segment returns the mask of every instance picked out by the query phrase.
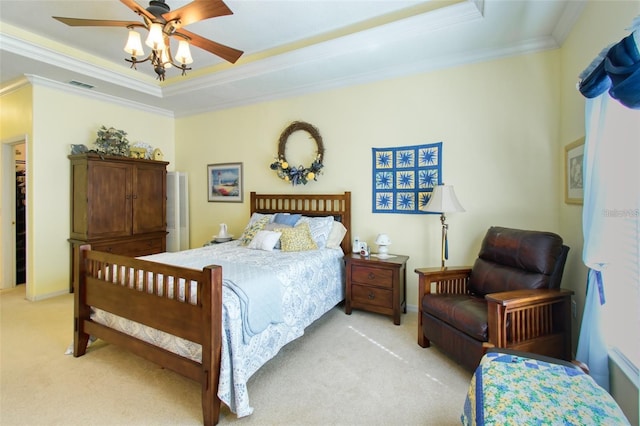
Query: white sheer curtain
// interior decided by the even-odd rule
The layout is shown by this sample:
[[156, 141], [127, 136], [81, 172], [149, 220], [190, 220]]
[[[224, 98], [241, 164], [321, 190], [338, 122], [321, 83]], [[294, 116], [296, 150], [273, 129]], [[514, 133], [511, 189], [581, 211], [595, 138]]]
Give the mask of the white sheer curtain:
[[[640, 194], [640, 110], [626, 108], [605, 93], [586, 101], [586, 131], [584, 160], [583, 261], [589, 269], [586, 300], [576, 358], [589, 366], [593, 377], [605, 389], [609, 390], [608, 347], [614, 339], [620, 340], [616, 333], [622, 333], [622, 338], [637, 340], [640, 327], [638, 292], [638, 261]], [[608, 302], [607, 297], [615, 302], [616, 309], [604, 310], [603, 305]], [[603, 334], [603, 324], [611, 324], [612, 316], [618, 318], [614, 322], [616, 329], [608, 328]], [[603, 315], [609, 317], [609, 321], [604, 321]]]

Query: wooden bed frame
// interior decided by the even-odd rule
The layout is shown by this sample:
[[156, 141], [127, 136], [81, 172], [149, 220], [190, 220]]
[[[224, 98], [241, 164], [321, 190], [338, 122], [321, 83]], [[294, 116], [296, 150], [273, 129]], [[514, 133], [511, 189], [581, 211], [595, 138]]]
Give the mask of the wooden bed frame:
[[[222, 267], [213, 265], [197, 270], [151, 262], [139, 259], [91, 250], [89, 245], [82, 245], [80, 249], [80, 260], [77, 267], [78, 284], [74, 294], [74, 356], [79, 357], [86, 353], [89, 337], [93, 336], [122, 347], [135, 354], [201, 383], [202, 394], [203, 424], [208, 425], [217, 424], [220, 413], [220, 401], [217, 395], [221, 356], [222, 308]], [[339, 194], [303, 194], [299, 195], [259, 194], [251, 191], [250, 211], [267, 214], [282, 212], [300, 213], [309, 216], [334, 216], [343, 223], [347, 231], [342, 243], [344, 254], [351, 253], [350, 213], [350, 192]], [[92, 306], [202, 345], [202, 363], [196, 362], [95, 322], [90, 317]], [[180, 301], [177, 296], [177, 286], [173, 286], [174, 292], [168, 294], [168, 279], [197, 282], [197, 305], [190, 304], [189, 286], [185, 286], [185, 301]], [[144, 277], [143, 290], [139, 290], [135, 277]]]

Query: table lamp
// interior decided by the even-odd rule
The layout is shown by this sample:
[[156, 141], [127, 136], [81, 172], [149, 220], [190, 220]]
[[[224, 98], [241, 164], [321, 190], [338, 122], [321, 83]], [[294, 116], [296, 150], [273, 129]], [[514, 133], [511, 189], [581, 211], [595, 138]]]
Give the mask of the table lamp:
[[429, 202], [420, 210], [426, 212], [441, 213], [442, 233], [441, 258], [441, 266], [445, 267], [445, 262], [448, 258], [448, 224], [446, 224], [446, 220], [445, 213], [458, 212], [464, 212], [465, 210], [459, 202], [455, 194], [453, 186], [441, 184], [435, 187], [433, 190]]
[[388, 254], [389, 252], [388, 245], [390, 245], [391, 241], [388, 235], [382, 233], [377, 236], [375, 243], [378, 247], [378, 253], [377, 257], [383, 259], [393, 257]]

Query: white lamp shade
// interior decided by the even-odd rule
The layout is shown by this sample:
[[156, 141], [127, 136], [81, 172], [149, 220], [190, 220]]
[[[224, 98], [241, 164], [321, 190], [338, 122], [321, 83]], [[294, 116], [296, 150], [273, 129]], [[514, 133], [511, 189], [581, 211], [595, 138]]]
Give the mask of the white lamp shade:
[[375, 242], [376, 245], [380, 245], [384, 246], [392, 244], [391, 243], [391, 241], [388, 235], [386, 234], [378, 234], [378, 235]]
[[156, 23], [152, 23], [149, 27], [149, 34], [145, 42], [147, 46], [155, 50], [160, 50], [164, 49], [165, 45], [164, 41], [163, 28], [162, 24]]
[[430, 200], [421, 210], [427, 212], [445, 213], [454, 212], [464, 212], [465, 210], [456, 197], [453, 186], [449, 185], [438, 185], [433, 190]]
[[126, 52], [135, 57], [144, 55], [143, 47], [142, 46], [140, 33], [134, 30], [130, 30], [127, 42], [124, 48]]
[[176, 61], [181, 64], [189, 64], [193, 63], [193, 59], [190, 52], [189, 43], [185, 40], [179, 40], [178, 48], [177, 52], [175, 56]]

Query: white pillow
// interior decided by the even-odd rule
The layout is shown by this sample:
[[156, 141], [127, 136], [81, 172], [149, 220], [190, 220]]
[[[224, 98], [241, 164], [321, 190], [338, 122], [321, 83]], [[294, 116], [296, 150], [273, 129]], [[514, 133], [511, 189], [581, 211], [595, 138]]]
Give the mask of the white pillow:
[[326, 245], [327, 248], [340, 248], [340, 245], [347, 231], [342, 223], [334, 220], [331, 231], [328, 237]]
[[256, 234], [247, 247], [250, 249], [255, 249], [267, 251], [273, 251], [274, 247], [279, 240], [282, 234], [281, 232], [261, 230]]
[[322, 248], [326, 247], [327, 240], [333, 226], [334, 218], [333, 216], [319, 217], [312, 217], [304, 216], [298, 221], [297, 225], [304, 223], [308, 223], [311, 233], [313, 239], [316, 243], [317, 247], [321, 249]]

